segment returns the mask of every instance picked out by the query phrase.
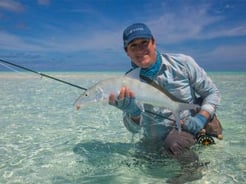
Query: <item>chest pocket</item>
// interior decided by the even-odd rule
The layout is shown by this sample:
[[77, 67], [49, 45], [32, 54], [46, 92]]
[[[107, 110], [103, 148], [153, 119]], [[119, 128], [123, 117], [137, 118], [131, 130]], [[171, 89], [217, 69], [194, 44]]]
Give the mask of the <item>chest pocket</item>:
[[193, 98], [192, 97], [192, 90], [190, 84], [189, 78], [183, 73], [175, 71], [176, 72], [165, 71], [163, 74], [163, 75], [158, 76], [155, 82], [157, 82], [161, 87], [165, 89], [174, 96], [182, 101], [187, 102], [191, 102]]

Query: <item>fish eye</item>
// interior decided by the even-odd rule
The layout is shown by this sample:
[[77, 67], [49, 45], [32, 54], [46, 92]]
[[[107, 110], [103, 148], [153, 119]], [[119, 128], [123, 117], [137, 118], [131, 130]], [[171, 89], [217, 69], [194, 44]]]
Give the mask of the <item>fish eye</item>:
[[88, 95], [87, 91], [86, 93], [85, 91], [83, 95], [87, 97]]

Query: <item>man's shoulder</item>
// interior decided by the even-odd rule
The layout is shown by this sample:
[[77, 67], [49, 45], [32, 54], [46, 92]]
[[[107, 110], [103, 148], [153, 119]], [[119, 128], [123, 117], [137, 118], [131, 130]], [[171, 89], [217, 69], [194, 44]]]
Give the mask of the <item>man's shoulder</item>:
[[183, 60], [191, 59], [193, 58], [189, 55], [181, 53], [165, 53], [161, 55], [165, 56], [163, 57], [168, 57], [173, 59], [182, 61]]
[[162, 55], [169, 64], [174, 65], [182, 66], [186, 68], [190, 68], [188, 67], [195, 65], [195, 60], [189, 55], [178, 53], [168, 53], [166, 54], [162, 54]]

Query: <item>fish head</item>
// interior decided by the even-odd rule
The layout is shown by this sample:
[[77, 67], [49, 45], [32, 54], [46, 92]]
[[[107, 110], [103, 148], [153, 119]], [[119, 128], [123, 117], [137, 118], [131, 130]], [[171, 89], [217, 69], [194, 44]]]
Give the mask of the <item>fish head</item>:
[[81, 107], [85, 107], [93, 103], [98, 103], [96, 102], [104, 101], [105, 99], [105, 97], [102, 89], [98, 88], [93, 88], [89, 89], [83, 92], [77, 100], [76, 99], [75, 105], [78, 111]]

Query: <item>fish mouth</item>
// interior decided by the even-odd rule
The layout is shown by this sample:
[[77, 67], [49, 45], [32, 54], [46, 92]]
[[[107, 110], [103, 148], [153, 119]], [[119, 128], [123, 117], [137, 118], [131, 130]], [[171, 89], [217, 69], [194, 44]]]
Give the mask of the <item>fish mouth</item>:
[[76, 105], [76, 109], [77, 111], [80, 110], [81, 105], [80, 107], [80, 105]]
[[81, 100], [84, 96], [88, 96], [87, 95], [86, 91], [88, 90], [85, 91], [77, 98], [73, 104], [73, 106], [75, 106], [78, 111], [81, 107]]

